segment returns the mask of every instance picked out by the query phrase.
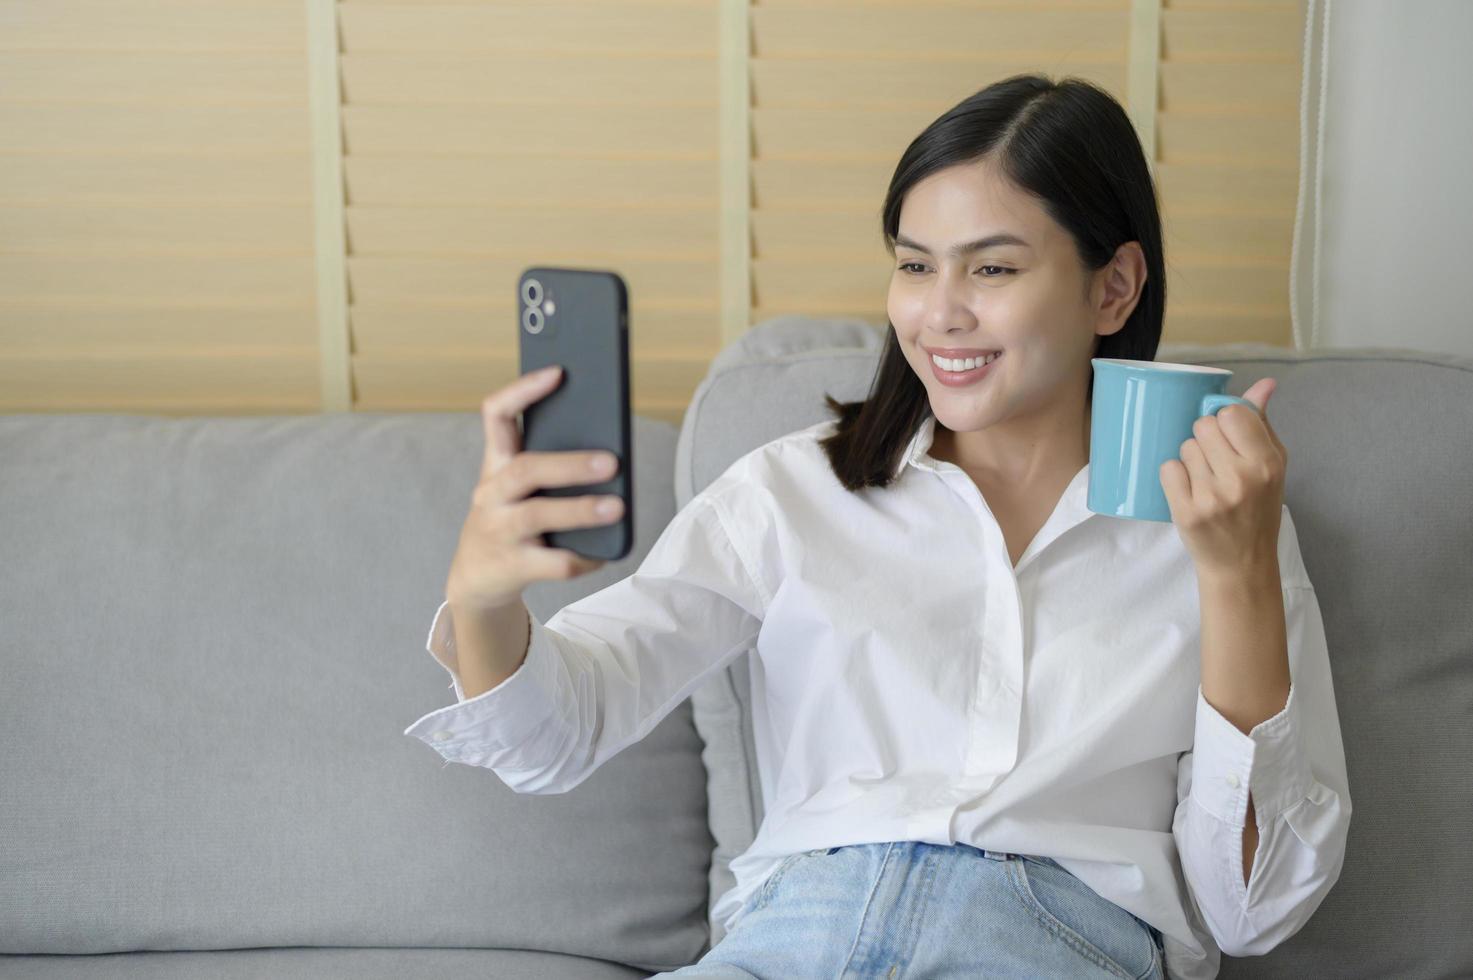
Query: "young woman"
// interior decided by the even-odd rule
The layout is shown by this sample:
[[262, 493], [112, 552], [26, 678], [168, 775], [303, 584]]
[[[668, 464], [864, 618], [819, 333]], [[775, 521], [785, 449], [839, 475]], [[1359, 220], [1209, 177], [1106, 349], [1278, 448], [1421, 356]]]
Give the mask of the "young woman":
[[[448, 758], [489, 768], [518, 792], [563, 793], [651, 729], [712, 674], [751, 650], [753, 717], [766, 812], [755, 842], [731, 864], [738, 883], [711, 910], [729, 931], [699, 962], [661, 978], [1215, 977], [1220, 954], [1261, 955], [1301, 928], [1339, 876], [1351, 808], [1322, 622], [1282, 497], [1287, 455], [1265, 415], [1270, 379], [1248, 390], [1258, 413], [1235, 405], [1203, 420], [1162, 473], [1171, 524], [1096, 516], [1086, 509], [1093, 356], [1152, 360], [1162, 329], [1166, 282], [1155, 190], [1133, 126], [1117, 101], [1091, 83], [1026, 75], [991, 84], [941, 116], [909, 145], [893, 175], [881, 218], [893, 264], [885, 344], [867, 399], [830, 406], [837, 416], [746, 453], [674, 517], [635, 573], [537, 623], [519, 597], [531, 580], [577, 576], [599, 565], [536, 543], [541, 531], [607, 523], [594, 498], [526, 498], [535, 487], [587, 484], [591, 453], [520, 453], [514, 417], [555, 385], [556, 376], [523, 378], [486, 399], [487, 460], [431, 632], [431, 651], [451, 673], [458, 701], [409, 727]], [[449, 745], [428, 740], [447, 726], [463, 734]]]

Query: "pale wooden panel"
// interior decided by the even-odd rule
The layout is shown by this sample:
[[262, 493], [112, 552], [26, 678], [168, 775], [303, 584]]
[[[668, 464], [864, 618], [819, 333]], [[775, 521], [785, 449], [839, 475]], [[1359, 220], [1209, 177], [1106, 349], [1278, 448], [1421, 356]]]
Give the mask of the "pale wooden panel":
[[752, 58], [753, 103], [762, 106], [874, 107], [911, 108], [918, 105], [953, 105], [1001, 77], [1033, 71], [1075, 75], [1093, 81], [1113, 93], [1125, 91], [1125, 65], [1118, 63], [1078, 62], [1060, 56], [1044, 67], [1037, 60], [999, 55], [984, 58], [878, 61], [868, 54], [861, 56], [835, 56], [823, 58], [821, 71], [810, 58]]
[[751, 10], [754, 55], [758, 57], [795, 56], [822, 58], [872, 52], [887, 59], [912, 58], [926, 62], [949, 55], [982, 60], [1001, 56], [1011, 60], [1043, 61], [1066, 55], [1073, 61], [1124, 61], [1129, 13], [1128, 4], [1117, 4], [1111, 9], [1036, 4], [1011, 6], [1007, 10], [887, 3], [883, 4], [807, 5], [758, 5]]
[[648, 104], [698, 106], [711, 110], [718, 104], [717, 75], [714, 59], [707, 54], [648, 56], [636, 59], [550, 52], [524, 53], [499, 52], [489, 59], [484, 52], [442, 52], [428, 59], [423, 52], [346, 52], [340, 58], [345, 103], [402, 104], [494, 104], [506, 100], [507, 93], [517, 93], [517, 101], [529, 104], [589, 104], [593, 92], [599, 104]]
[[1297, 57], [1293, 62], [1275, 63], [1248, 63], [1200, 62], [1166, 63], [1161, 66], [1161, 109], [1166, 112], [1214, 110], [1246, 111], [1259, 110], [1297, 112], [1300, 92], [1300, 71]]
[[1230, 115], [1221, 113], [1162, 113], [1158, 121], [1158, 152], [1163, 163], [1203, 163], [1211, 165], [1230, 163], [1270, 167], [1292, 166], [1297, 162], [1299, 127], [1297, 109], [1277, 114]]
[[1177, 214], [1164, 229], [1164, 250], [1170, 261], [1207, 262], [1223, 259], [1254, 259], [1262, 261], [1275, 260], [1282, 262], [1286, 271], [1290, 254], [1294, 217], [1292, 211], [1269, 215], [1199, 214]]
[[205, 349], [220, 353], [286, 351], [303, 358], [316, 356], [314, 311], [307, 306], [247, 308], [199, 304], [184, 308], [134, 303], [126, 305], [110, 297], [88, 306], [75, 302], [40, 305], [0, 300], [0, 351], [38, 353], [42, 351], [81, 356], [124, 349], [135, 354], [150, 351], [164, 354], [184, 348]]
[[5, 249], [17, 251], [91, 253], [103, 258], [119, 251], [194, 254], [205, 251], [218, 255], [311, 255], [311, 210], [300, 206], [269, 206], [254, 204], [229, 206], [193, 204], [184, 206], [71, 204], [0, 205], [0, 228], [3, 232]]
[[1287, 312], [1181, 312], [1174, 309], [1165, 318], [1162, 343], [1216, 344], [1223, 343], [1260, 343], [1293, 347], [1291, 324]]
[[879, 258], [869, 261], [824, 257], [799, 263], [786, 258], [766, 258], [759, 256], [753, 259], [754, 279], [754, 305], [773, 310], [816, 306], [838, 308], [868, 305], [872, 310], [885, 310], [890, 272], [887, 262]]
[[48, 51], [5, 51], [5, 41], [0, 38], [0, 101], [61, 103], [66, 102], [180, 104], [300, 104], [306, 82], [305, 67], [301, 53], [294, 51], [90, 51], [83, 54]]
[[817, 109], [752, 107], [754, 158], [806, 158], [812, 160], [867, 158], [887, 162], [891, 170], [905, 148], [933, 117], [910, 109]]
[[844, 206], [873, 208], [875, 214], [874, 225], [879, 229], [878, 212], [895, 166], [895, 160], [875, 157], [860, 160], [848, 159], [820, 160], [762, 158], [751, 160], [754, 209], [758, 211], [807, 206], [824, 207]]
[[[537, 256], [533, 263], [496, 257], [469, 258], [458, 254], [432, 257], [349, 257], [350, 292], [355, 304], [401, 305], [406, 302], [442, 299], [508, 303], [514, 301], [516, 279], [529, 264], [540, 264], [549, 257]], [[716, 310], [717, 261], [697, 258], [687, 261], [629, 258], [608, 265], [600, 255], [567, 254], [550, 257], [560, 265], [583, 268], [609, 268], [623, 276], [630, 294], [631, 320], [635, 315], [635, 303], [703, 305]]]
[[[1288, 279], [1283, 262], [1270, 260], [1236, 263], [1223, 262], [1198, 264], [1167, 257], [1168, 318], [1187, 312], [1251, 311], [1264, 314], [1274, 314], [1288, 309]], [[1222, 337], [1219, 342], [1233, 342], [1238, 338]]]
[[206, 301], [258, 306], [292, 304], [310, 305], [314, 298], [313, 256], [274, 256], [118, 255], [102, 260], [95, 256], [0, 254], [0, 289], [9, 302], [149, 300], [163, 305]]
[[1225, 3], [1212, 7], [1167, 9], [1162, 12], [1162, 61], [1243, 61], [1297, 63], [1302, 49], [1304, 19], [1297, 7], [1286, 4]]
[[[389, 351], [459, 348], [506, 352], [516, 349], [519, 311], [509, 295], [504, 303], [465, 303], [454, 306], [356, 307], [351, 316], [355, 351], [380, 357]], [[628, 330], [631, 358], [670, 356], [707, 363], [719, 352], [719, 315], [711, 304], [703, 309], [654, 309], [632, 296]]]
[[479, 106], [344, 106], [345, 144], [348, 153], [482, 153], [489, 152], [563, 156], [623, 154], [638, 157], [685, 156], [715, 161], [717, 116], [708, 109], [680, 107], [650, 107], [540, 106], [514, 104]]
[[116, 349], [102, 352], [76, 351], [23, 353], [8, 351], [0, 354], [0, 411], [57, 412], [86, 411], [175, 411], [232, 414], [249, 405], [259, 410], [313, 412], [319, 399], [316, 352], [304, 356], [301, 352], [200, 351], [196, 349], [129, 351]]
[[[715, 260], [717, 255], [717, 216], [709, 210], [645, 206], [591, 207], [466, 206], [443, 207], [352, 206], [346, 211], [350, 249], [355, 256], [419, 253], [509, 252], [521, 257], [550, 256], [576, 249], [589, 255], [603, 253], [606, 261], [620, 261], [632, 257]], [[526, 264], [551, 264], [544, 258], [535, 258]]]
[[71, 152], [126, 153], [164, 151], [198, 155], [200, 167], [208, 166], [208, 157], [269, 150], [276, 152], [306, 154], [309, 142], [307, 107], [218, 105], [214, 106], [66, 104], [41, 105], [0, 103], [0, 153], [27, 152]]
[[1287, 215], [1292, 223], [1297, 200], [1298, 169], [1291, 166], [1237, 166], [1162, 162], [1157, 167], [1157, 184], [1164, 212], [1178, 216], [1188, 213]]
[[[515, 354], [491, 353], [476, 347], [464, 349], [402, 351], [380, 354], [359, 354], [354, 356], [354, 373], [357, 396], [356, 405], [361, 409], [384, 410], [378, 407], [422, 403], [432, 391], [437, 403], [466, 406], [478, 410], [479, 403], [487, 394], [512, 382], [519, 374]], [[670, 406], [687, 403], [709, 366], [709, 360], [654, 355], [631, 362], [631, 409], [638, 413], [647, 404]]]
[[754, 306], [751, 324], [756, 325], [772, 317], [795, 314], [822, 318], [862, 320], [881, 330], [887, 329], [888, 323], [883, 294], [876, 303], [869, 305], [850, 303], [829, 303], [798, 301], [778, 307]]
[[679, 205], [713, 214], [718, 190], [715, 159], [604, 159], [507, 156], [503, 154], [453, 157], [413, 155], [379, 156], [349, 156], [345, 162], [348, 201], [355, 204], [440, 204], [471, 205], [512, 202], [530, 206], [597, 206], [611, 203]]
[[350, 53], [372, 50], [441, 52], [475, 50], [503, 52], [614, 52], [625, 56], [700, 53], [715, 56], [717, 4], [701, 5], [635, 2], [590, 5], [578, 2], [554, 2], [495, 5], [470, 4], [426, 6], [351, 3], [340, 6], [339, 17], [343, 51]]
[[152, 203], [178, 205], [195, 205], [221, 201], [258, 205], [287, 205], [310, 210], [310, 160], [303, 153], [245, 152], [223, 156], [194, 156], [149, 152], [88, 155], [29, 153], [0, 154], [0, 203], [64, 202], [78, 204]]
[[122, 3], [112, 0], [0, 0], [0, 49], [55, 52], [110, 51], [148, 51], [273, 50], [299, 52], [303, 45], [304, 17], [301, 0], [236, 0], [229, 4], [200, 3], [193, 0], [151, 0], [145, 3]]
[[814, 257], [837, 258], [871, 264], [888, 262], [877, 215], [878, 203], [866, 210], [809, 207], [804, 209], [790, 208], [754, 211], [752, 215], [753, 254], [766, 259]]

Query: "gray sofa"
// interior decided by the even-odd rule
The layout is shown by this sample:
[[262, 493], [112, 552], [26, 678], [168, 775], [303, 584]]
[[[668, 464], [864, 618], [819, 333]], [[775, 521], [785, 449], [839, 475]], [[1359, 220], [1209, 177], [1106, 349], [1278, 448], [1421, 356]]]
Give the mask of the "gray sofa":
[[[487, 770], [446, 763], [402, 729], [455, 696], [424, 646], [483, 451], [476, 413], [178, 419], [116, 415], [0, 416], [0, 977], [636, 978], [696, 961], [722, 933], [707, 913], [763, 816], [747, 710], [746, 657], [714, 676], [652, 731], [567, 795], [516, 795]], [[1464, 977], [1473, 975], [1473, 773], [1473, 362], [1398, 349], [1295, 353], [1278, 347], [1205, 347], [1162, 346], [1157, 359], [1229, 366], [1233, 394], [1268, 374], [1280, 380], [1268, 413], [1292, 454], [1286, 493], [1326, 624], [1355, 809], [1342, 878], [1304, 929], [1266, 957], [1223, 960], [1222, 977]], [[862, 323], [781, 318], [756, 327], [715, 359], [680, 429], [641, 418], [636, 422], [637, 546], [628, 558], [582, 579], [533, 587], [528, 602], [539, 618], [634, 569], [672, 514], [746, 449], [823, 418], [822, 392], [855, 399], [866, 393], [880, 337]]]

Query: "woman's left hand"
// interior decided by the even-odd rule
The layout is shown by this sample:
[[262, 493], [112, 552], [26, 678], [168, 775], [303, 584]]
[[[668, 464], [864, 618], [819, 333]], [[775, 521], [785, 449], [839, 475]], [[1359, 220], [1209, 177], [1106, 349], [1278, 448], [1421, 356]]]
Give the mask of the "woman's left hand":
[[1277, 551], [1288, 453], [1266, 418], [1266, 406], [1276, 386], [1276, 380], [1264, 377], [1243, 393], [1258, 409], [1257, 413], [1236, 403], [1221, 409], [1215, 415], [1200, 417], [1193, 425], [1194, 436], [1180, 446], [1180, 458], [1163, 462], [1159, 473], [1174, 525], [1194, 561], [1199, 575], [1252, 574], [1258, 569], [1277, 565]]

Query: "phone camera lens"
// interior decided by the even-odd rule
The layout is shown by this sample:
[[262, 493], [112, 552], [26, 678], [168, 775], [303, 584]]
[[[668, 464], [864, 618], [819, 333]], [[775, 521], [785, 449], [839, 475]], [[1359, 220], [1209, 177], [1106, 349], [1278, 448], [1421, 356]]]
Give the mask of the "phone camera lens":
[[531, 306], [539, 305], [543, 298], [543, 290], [539, 281], [535, 279], [525, 279], [522, 284], [521, 292], [524, 303]]
[[537, 334], [541, 332], [544, 326], [544, 319], [542, 313], [534, 306], [524, 307], [522, 318], [524, 328], [531, 334]]

